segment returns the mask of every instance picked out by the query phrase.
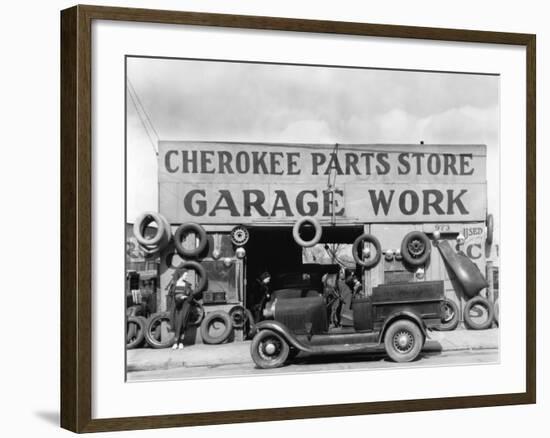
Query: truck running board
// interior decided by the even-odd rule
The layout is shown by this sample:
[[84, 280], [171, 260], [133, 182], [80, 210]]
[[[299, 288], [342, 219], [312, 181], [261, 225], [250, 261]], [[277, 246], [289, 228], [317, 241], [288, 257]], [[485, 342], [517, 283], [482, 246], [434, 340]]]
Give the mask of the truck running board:
[[309, 347], [311, 352], [315, 354], [342, 354], [365, 353], [370, 353], [378, 351], [381, 353], [385, 352], [383, 344], [375, 343], [361, 343], [349, 344], [313, 345]]

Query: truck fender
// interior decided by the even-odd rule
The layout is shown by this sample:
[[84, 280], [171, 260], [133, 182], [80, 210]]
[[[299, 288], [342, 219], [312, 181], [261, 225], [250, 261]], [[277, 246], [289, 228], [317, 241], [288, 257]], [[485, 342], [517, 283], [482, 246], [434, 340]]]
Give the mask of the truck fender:
[[385, 321], [382, 329], [379, 336], [378, 342], [382, 343], [386, 332], [389, 326], [394, 322], [400, 319], [405, 319], [410, 320], [416, 323], [420, 329], [425, 339], [428, 337], [426, 325], [424, 321], [416, 313], [409, 311], [400, 311], [393, 314], [389, 317]]
[[299, 341], [289, 329], [283, 324], [277, 321], [271, 320], [265, 320], [256, 324], [256, 334], [263, 330], [270, 330], [278, 334], [286, 340], [290, 346], [295, 348], [301, 351], [308, 352], [312, 352], [313, 350]]
[[442, 257], [448, 265], [455, 275], [458, 282], [461, 285], [464, 292], [469, 298], [473, 298], [475, 296], [484, 288], [488, 287], [488, 283], [476, 264], [465, 255], [462, 251], [456, 252], [452, 249], [448, 241], [444, 240], [445, 241], [439, 241], [437, 245]]

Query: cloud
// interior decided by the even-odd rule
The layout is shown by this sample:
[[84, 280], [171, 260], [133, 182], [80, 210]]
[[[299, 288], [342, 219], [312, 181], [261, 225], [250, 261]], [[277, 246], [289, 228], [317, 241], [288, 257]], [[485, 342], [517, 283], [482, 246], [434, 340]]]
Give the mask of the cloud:
[[300, 143], [313, 142], [311, 141], [319, 142], [319, 139], [323, 139], [324, 142], [334, 142], [334, 135], [331, 131], [331, 129], [325, 121], [315, 120], [298, 120], [289, 123], [282, 132], [274, 137], [272, 141], [289, 143], [291, 142]]
[[335, 136], [338, 141], [365, 142], [364, 134], [377, 134], [375, 141], [385, 141], [388, 134], [393, 135], [396, 125], [390, 131], [380, 129], [373, 121], [388, 113], [396, 117], [404, 114], [420, 119], [461, 107], [484, 108], [498, 104], [498, 78], [492, 76], [355, 69], [194, 61], [161, 60], [137, 58], [129, 60], [128, 74], [163, 139], [203, 139], [255, 141], [271, 141], [290, 126], [304, 120], [320, 121], [323, 131], [313, 135], [314, 140], [322, 135]]

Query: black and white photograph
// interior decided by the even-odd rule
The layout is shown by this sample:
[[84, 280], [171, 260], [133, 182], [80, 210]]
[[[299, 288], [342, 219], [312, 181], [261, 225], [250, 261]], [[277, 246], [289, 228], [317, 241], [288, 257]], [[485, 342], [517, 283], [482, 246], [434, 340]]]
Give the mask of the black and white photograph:
[[539, 378], [550, 358], [544, 336], [550, 334], [545, 312], [549, 203], [544, 200], [550, 156], [544, 148], [550, 99], [548, 50], [550, 30], [543, 2], [464, 2], [453, 8], [434, 0], [411, 2], [195, 0], [113, 0], [78, 4], [65, 0], [5, 3], [2, 31], [5, 63], [1, 84], [4, 107], [2, 178], [4, 292], [2, 374], [3, 436], [57, 437], [100, 432], [102, 438], [140, 436], [202, 438], [367, 436], [421, 438], [434, 433], [450, 438], [478, 437], [515, 438], [548, 425], [550, 379]]
[[216, 377], [272, 373], [297, 373], [495, 363], [499, 362], [499, 168], [499, 75], [487, 74], [359, 68], [351, 66], [300, 65], [211, 60], [126, 56], [126, 317], [127, 381]]

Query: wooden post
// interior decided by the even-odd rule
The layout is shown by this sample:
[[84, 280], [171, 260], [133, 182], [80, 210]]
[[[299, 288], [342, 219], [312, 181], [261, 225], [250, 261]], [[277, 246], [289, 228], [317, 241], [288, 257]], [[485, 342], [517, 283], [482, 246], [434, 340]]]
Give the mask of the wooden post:
[[486, 278], [488, 283], [487, 292], [487, 298], [491, 304], [494, 304], [495, 299], [494, 292], [494, 288], [493, 267], [493, 262], [488, 260], [486, 263]]

